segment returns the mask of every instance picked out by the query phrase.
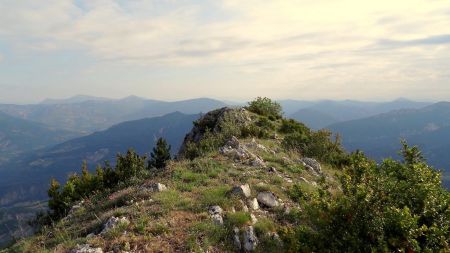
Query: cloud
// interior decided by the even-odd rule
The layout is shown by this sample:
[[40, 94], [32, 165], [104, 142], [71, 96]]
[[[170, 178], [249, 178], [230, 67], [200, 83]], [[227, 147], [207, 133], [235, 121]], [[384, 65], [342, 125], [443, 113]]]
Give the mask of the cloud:
[[450, 36], [446, 33], [450, 24], [448, 17], [448, 1], [410, 0], [388, 0], [370, 1], [348, 0], [337, 1], [317, 0], [248, 0], [244, 1], [232, 0], [179, 1], [165, 0], [134, 1], [86, 0], [52, 0], [33, 2], [6, 0], [0, 3], [0, 37], [13, 48], [12, 54], [25, 54], [79, 50], [94, 58], [98, 64], [116, 64], [127, 66], [163, 67], [168, 69], [216, 67], [239, 75], [250, 83], [263, 83], [260, 88], [268, 90], [275, 85], [283, 85], [285, 94], [290, 94], [298, 87], [314, 83], [324, 90], [330, 87], [345, 87], [346, 91], [357, 89], [361, 84], [409, 82], [415, 80], [443, 79], [448, 75], [448, 71], [436, 68], [435, 64], [449, 64], [449, 47]]

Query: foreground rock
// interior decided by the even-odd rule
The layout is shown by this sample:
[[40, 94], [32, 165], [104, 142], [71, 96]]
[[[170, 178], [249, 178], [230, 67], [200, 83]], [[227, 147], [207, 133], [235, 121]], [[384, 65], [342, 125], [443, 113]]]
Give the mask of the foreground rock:
[[103, 250], [100, 248], [94, 248], [89, 245], [85, 244], [82, 245], [78, 245], [77, 248], [76, 248], [69, 252], [72, 253], [103, 253]]
[[316, 160], [312, 158], [302, 158], [300, 161], [306, 169], [312, 172], [317, 175], [323, 174], [322, 173], [322, 171], [320, 163]]
[[243, 196], [241, 197], [249, 198], [251, 196], [251, 192], [250, 188], [248, 184], [243, 185], [234, 187], [233, 188], [231, 192], [234, 195]]
[[261, 204], [267, 207], [271, 208], [279, 206], [279, 202], [277, 200], [276, 196], [271, 192], [259, 192], [257, 196], [257, 201]]
[[120, 218], [112, 216], [107, 222], [106, 222], [103, 229], [100, 233], [100, 234], [104, 234], [120, 225], [125, 225], [125, 226], [130, 224], [130, 221], [125, 217], [120, 217]]
[[223, 209], [219, 206], [215, 205], [217, 206], [211, 206], [208, 210], [210, 216], [214, 223], [218, 225], [223, 225], [223, 218], [222, 213], [223, 215]]
[[243, 242], [245, 251], [254, 251], [256, 248], [258, 244], [258, 239], [255, 234], [253, 226], [249, 226], [245, 228]]

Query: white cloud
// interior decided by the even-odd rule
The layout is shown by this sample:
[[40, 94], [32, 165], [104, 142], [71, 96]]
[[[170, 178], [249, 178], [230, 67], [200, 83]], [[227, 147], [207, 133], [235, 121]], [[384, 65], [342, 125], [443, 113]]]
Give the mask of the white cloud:
[[[450, 64], [450, 42], [424, 43], [427, 39], [448, 34], [450, 25], [448, 13], [441, 10], [449, 10], [448, 1], [442, 0], [387, 0], [371, 1], [349, 0], [336, 1], [324, 0], [245, 0], [206, 1], [200, 4], [188, 1], [153, 0], [125, 1], [88, 0], [80, 1], [59, 0], [30, 2], [7, 0], [0, 3], [0, 26], [0, 36], [20, 50], [62, 50], [75, 48], [86, 50], [97, 59], [128, 65], [177, 67], [190, 66], [224, 66], [244, 75], [255, 75], [254, 80], [265, 81], [259, 88], [269, 90], [275, 85], [282, 86], [281, 96], [313, 86], [347, 91], [358, 89], [363, 85], [371, 85], [370, 89], [377, 90], [380, 96], [391, 91], [381, 92], [377, 83], [391, 83], [392, 87], [407, 86], [412, 82], [448, 79], [449, 71], [436, 64]], [[385, 45], [395, 43], [395, 47]]]

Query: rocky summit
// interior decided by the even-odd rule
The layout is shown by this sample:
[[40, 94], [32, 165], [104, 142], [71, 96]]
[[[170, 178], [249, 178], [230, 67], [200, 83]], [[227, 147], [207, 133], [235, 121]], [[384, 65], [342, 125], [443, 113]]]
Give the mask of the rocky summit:
[[[412, 189], [405, 187], [409, 197], [399, 206], [399, 196], [394, 196], [380, 190], [383, 178], [396, 191], [403, 181], [391, 178], [392, 173], [378, 174], [377, 165], [360, 154], [346, 154], [329, 132], [321, 131], [315, 132], [296, 121], [284, 119], [279, 115], [268, 114], [250, 107], [244, 108], [223, 108], [209, 112], [196, 121], [191, 131], [187, 134], [176, 158], [168, 162], [164, 168], [152, 168], [107, 188], [90, 193], [74, 203], [67, 216], [41, 227], [37, 234], [14, 244], [5, 252], [303, 252], [404, 251], [411, 252], [432, 249], [448, 250], [448, 193], [434, 188], [433, 192], [421, 191], [422, 197], [434, 194], [433, 201], [444, 203], [439, 210], [435, 209], [429, 211], [428, 220], [439, 219], [443, 221], [438, 227], [419, 219], [424, 207], [407, 202], [416, 196]], [[424, 227], [441, 231], [432, 242], [423, 237], [432, 232]], [[385, 166], [397, 167], [398, 171], [406, 165], [392, 161]], [[426, 178], [416, 182], [419, 190]], [[401, 177], [415, 178], [415, 175], [405, 174]], [[353, 168], [369, 168], [362, 171]], [[388, 235], [396, 239], [388, 241]], [[389, 230], [394, 227], [400, 230]]]

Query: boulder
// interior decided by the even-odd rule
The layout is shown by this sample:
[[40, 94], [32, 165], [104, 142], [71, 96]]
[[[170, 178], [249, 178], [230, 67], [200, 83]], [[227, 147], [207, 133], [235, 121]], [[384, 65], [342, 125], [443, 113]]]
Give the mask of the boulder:
[[252, 225], [254, 225], [258, 220], [254, 214], [250, 214]]
[[116, 217], [112, 216], [114, 217], [109, 218], [107, 222], [105, 224], [102, 231], [99, 233], [102, 234], [106, 233], [112, 229], [116, 228], [119, 225], [126, 225], [130, 224], [130, 221], [125, 217], [119, 217], [121, 218]]
[[307, 170], [311, 171], [315, 174], [320, 175], [318, 174], [322, 174], [321, 166], [319, 162], [312, 158], [302, 158], [300, 161]]
[[257, 196], [258, 203], [270, 208], [279, 206], [279, 203], [275, 195], [271, 192], [260, 192]]
[[213, 206], [209, 207], [208, 212], [211, 218], [215, 224], [219, 225], [223, 225], [223, 218], [222, 213], [223, 215], [223, 209], [219, 206], [215, 205], [217, 206]]
[[237, 186], [233, 187], [233, 188], [231, 192], [234, 196], [235, 195], [241, 196], [247, 198], [251, 196], [251, 192], [250, 188], [248, 184], [244, 184], [244, 185]]
[[85, 244], [81, 245], [76, 245], [78, 246], [74, 249], [69, 252], [71, 253], [103, 253], [103, 250], [100, 248], [94, 248], [89, 245]]
[[258, 244], [258, 239], [255, 234], [253, 226], [247, 226], [244, 231], [243, 242], [245, 251], [249, 252], [255, 250]]
[[252, 199], [247, 201], [247, 203], [248, 207], [252, 210], [257, 210], [259, 209], [259, 205], [257, 199], [255, 198]]
[[156, 192], [160, 192], [165, 191], [167, 190], [167, 186], [163, 184], [159, 183], [152, 183], [149, 188], [151, 190], [149, 191]]

